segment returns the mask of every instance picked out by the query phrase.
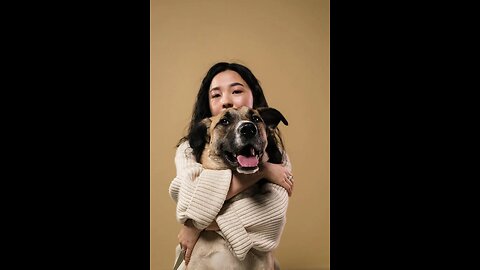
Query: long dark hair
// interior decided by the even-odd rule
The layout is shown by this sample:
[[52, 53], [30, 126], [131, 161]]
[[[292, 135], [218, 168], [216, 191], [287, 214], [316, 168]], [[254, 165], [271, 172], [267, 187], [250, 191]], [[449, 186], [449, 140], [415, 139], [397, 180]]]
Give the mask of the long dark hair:
[[[188, 133], [185, 137], [181, 138], [177, 145], [178, 146], [185, 141], [190, 139], [193, 135], [192, 132], [197, 124], [204, 119], [212, 116], [209, 104], [209, 88], [214, 77], [218, 74], [227, 70], [231, 70], [237, 72], [248, 85], [252, 92], [253, 100], [253, 108], [268, 107], [267, 101], [264, 95], [263, 90], [259, 82], [249, 68], [240, 64], [236, 63], [218, 62], [209, 69], [200, 86], [194, 106], [191, 120], [188, 129]], [[280, 146], [283, 152], [284, 147], [280, 132], [277, 126], [271, 139], [273, 139], [272, 143]], [[280, 156], [284, 156], [282, 152]], [[269, 144], [271, 143], [269, 138]]]

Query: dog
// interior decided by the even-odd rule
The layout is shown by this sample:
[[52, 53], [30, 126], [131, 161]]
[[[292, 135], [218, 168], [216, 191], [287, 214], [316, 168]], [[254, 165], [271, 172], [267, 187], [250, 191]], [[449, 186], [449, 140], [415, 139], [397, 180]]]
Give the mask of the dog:
[[202, 165], [205, 169], [230, 169], [235, 170], [240, 173], [249, 174], [257, 172], [260, 164], [265, 153], [267, 153], [269, 162], [279, 164], [282, 162], [282, 155], [276, 141], [273, 131], [281, 121], [288, 126], [288, 122], [279, 110], [269, 107], [253, 109], [244, 106], [238, 109], [232, 108], [228, 109], [216, 116], [204, 119], [192, 129], [192, 136], [190, 136], [189, 142], [195, 157]]
[[[283, 162], [282, 155], [275, 136], [274, 131], [280, 121], [288, 125], [287, 121], [280, 111], [269, 107], [253, 109], [244, 106], [238, 109], [228, 108], [216, 116], [204, 119], [193, 128], [189, 141], [193, 154], [205, 169], [229, 169], [245, 174], [251, 174], [257, 172], [265, 161], [279, 164]], [[241, 261], [230, 251], [229, 246], [225, 239], [217, 233], [212, 231], [203, 231], [200, 236], [191, 255], [188, 269], [217, 269], [221, 266], [228, 267], [223, 269], [278, 269], [278, 265], [271, 252], [261, 252], [251, 248], [245, 259]], [[230, 199], [237, 200], [261, 191], [261, 185], [267, 182], [264, 178], [250, 188]]]

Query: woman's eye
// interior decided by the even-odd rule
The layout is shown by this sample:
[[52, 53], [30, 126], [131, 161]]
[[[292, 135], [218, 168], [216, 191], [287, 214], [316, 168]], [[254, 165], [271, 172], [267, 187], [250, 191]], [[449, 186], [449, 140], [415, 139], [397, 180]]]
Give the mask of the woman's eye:
[[223, 119], [220, 120], [220, 123], [225, 126], [228, 125], [230, 124], [228, 123], [230, 123], [228, 119], [223, 118]]
[[243, 92], [242, 90], [235, 90], [234, 89], [233, 94], [239, 94]]
[[220, 97], [220, 94], [213, 94], [211, 98], [215, 98]]

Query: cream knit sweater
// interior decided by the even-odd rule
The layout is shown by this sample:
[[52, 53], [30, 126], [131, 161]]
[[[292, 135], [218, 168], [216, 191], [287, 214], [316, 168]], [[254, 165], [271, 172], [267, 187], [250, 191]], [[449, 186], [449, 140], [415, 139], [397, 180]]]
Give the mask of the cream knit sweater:
[[[177, 221], [183, 224], [188, 219], [192, 219], [194, 225], [199, 229], [204, 229], [215, 220], [221, 230], [220, 234], [227, 240], [233, 253], [242, 261], [251, 248], [264, 252], [271, 251], [277, 247], [286, 221], [286, 214], [288, 203], [288, 194], [283, 187], [269, 182], [263, 186], [262, 191], [253, 196], [240, 196], [240, 194], [225, 202], [232, 177], [232, 170], [215, 170], [203, 169], [201, 164], [196, 162], [191, 152], [188, 141], [184, 141], [177, 149], [175, 159], [177, 175], [170, 184], [169, 191], [170, 196], [177, 204], [176, 213]], [[291, 168], [288, 155], [285, 165]]]

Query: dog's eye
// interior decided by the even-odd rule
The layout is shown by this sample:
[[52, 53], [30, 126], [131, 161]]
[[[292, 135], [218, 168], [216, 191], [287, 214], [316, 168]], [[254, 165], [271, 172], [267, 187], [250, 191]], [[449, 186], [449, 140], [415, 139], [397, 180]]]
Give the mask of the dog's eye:
[[256, 123], [261, 122], [261, 120], [258, 116], [254, 115], [252, 118], [252, 121]]
[[220, 123], [225, 126], [229, 125], [230, 123], [228, 119], [224, 118], [220, 120]]

